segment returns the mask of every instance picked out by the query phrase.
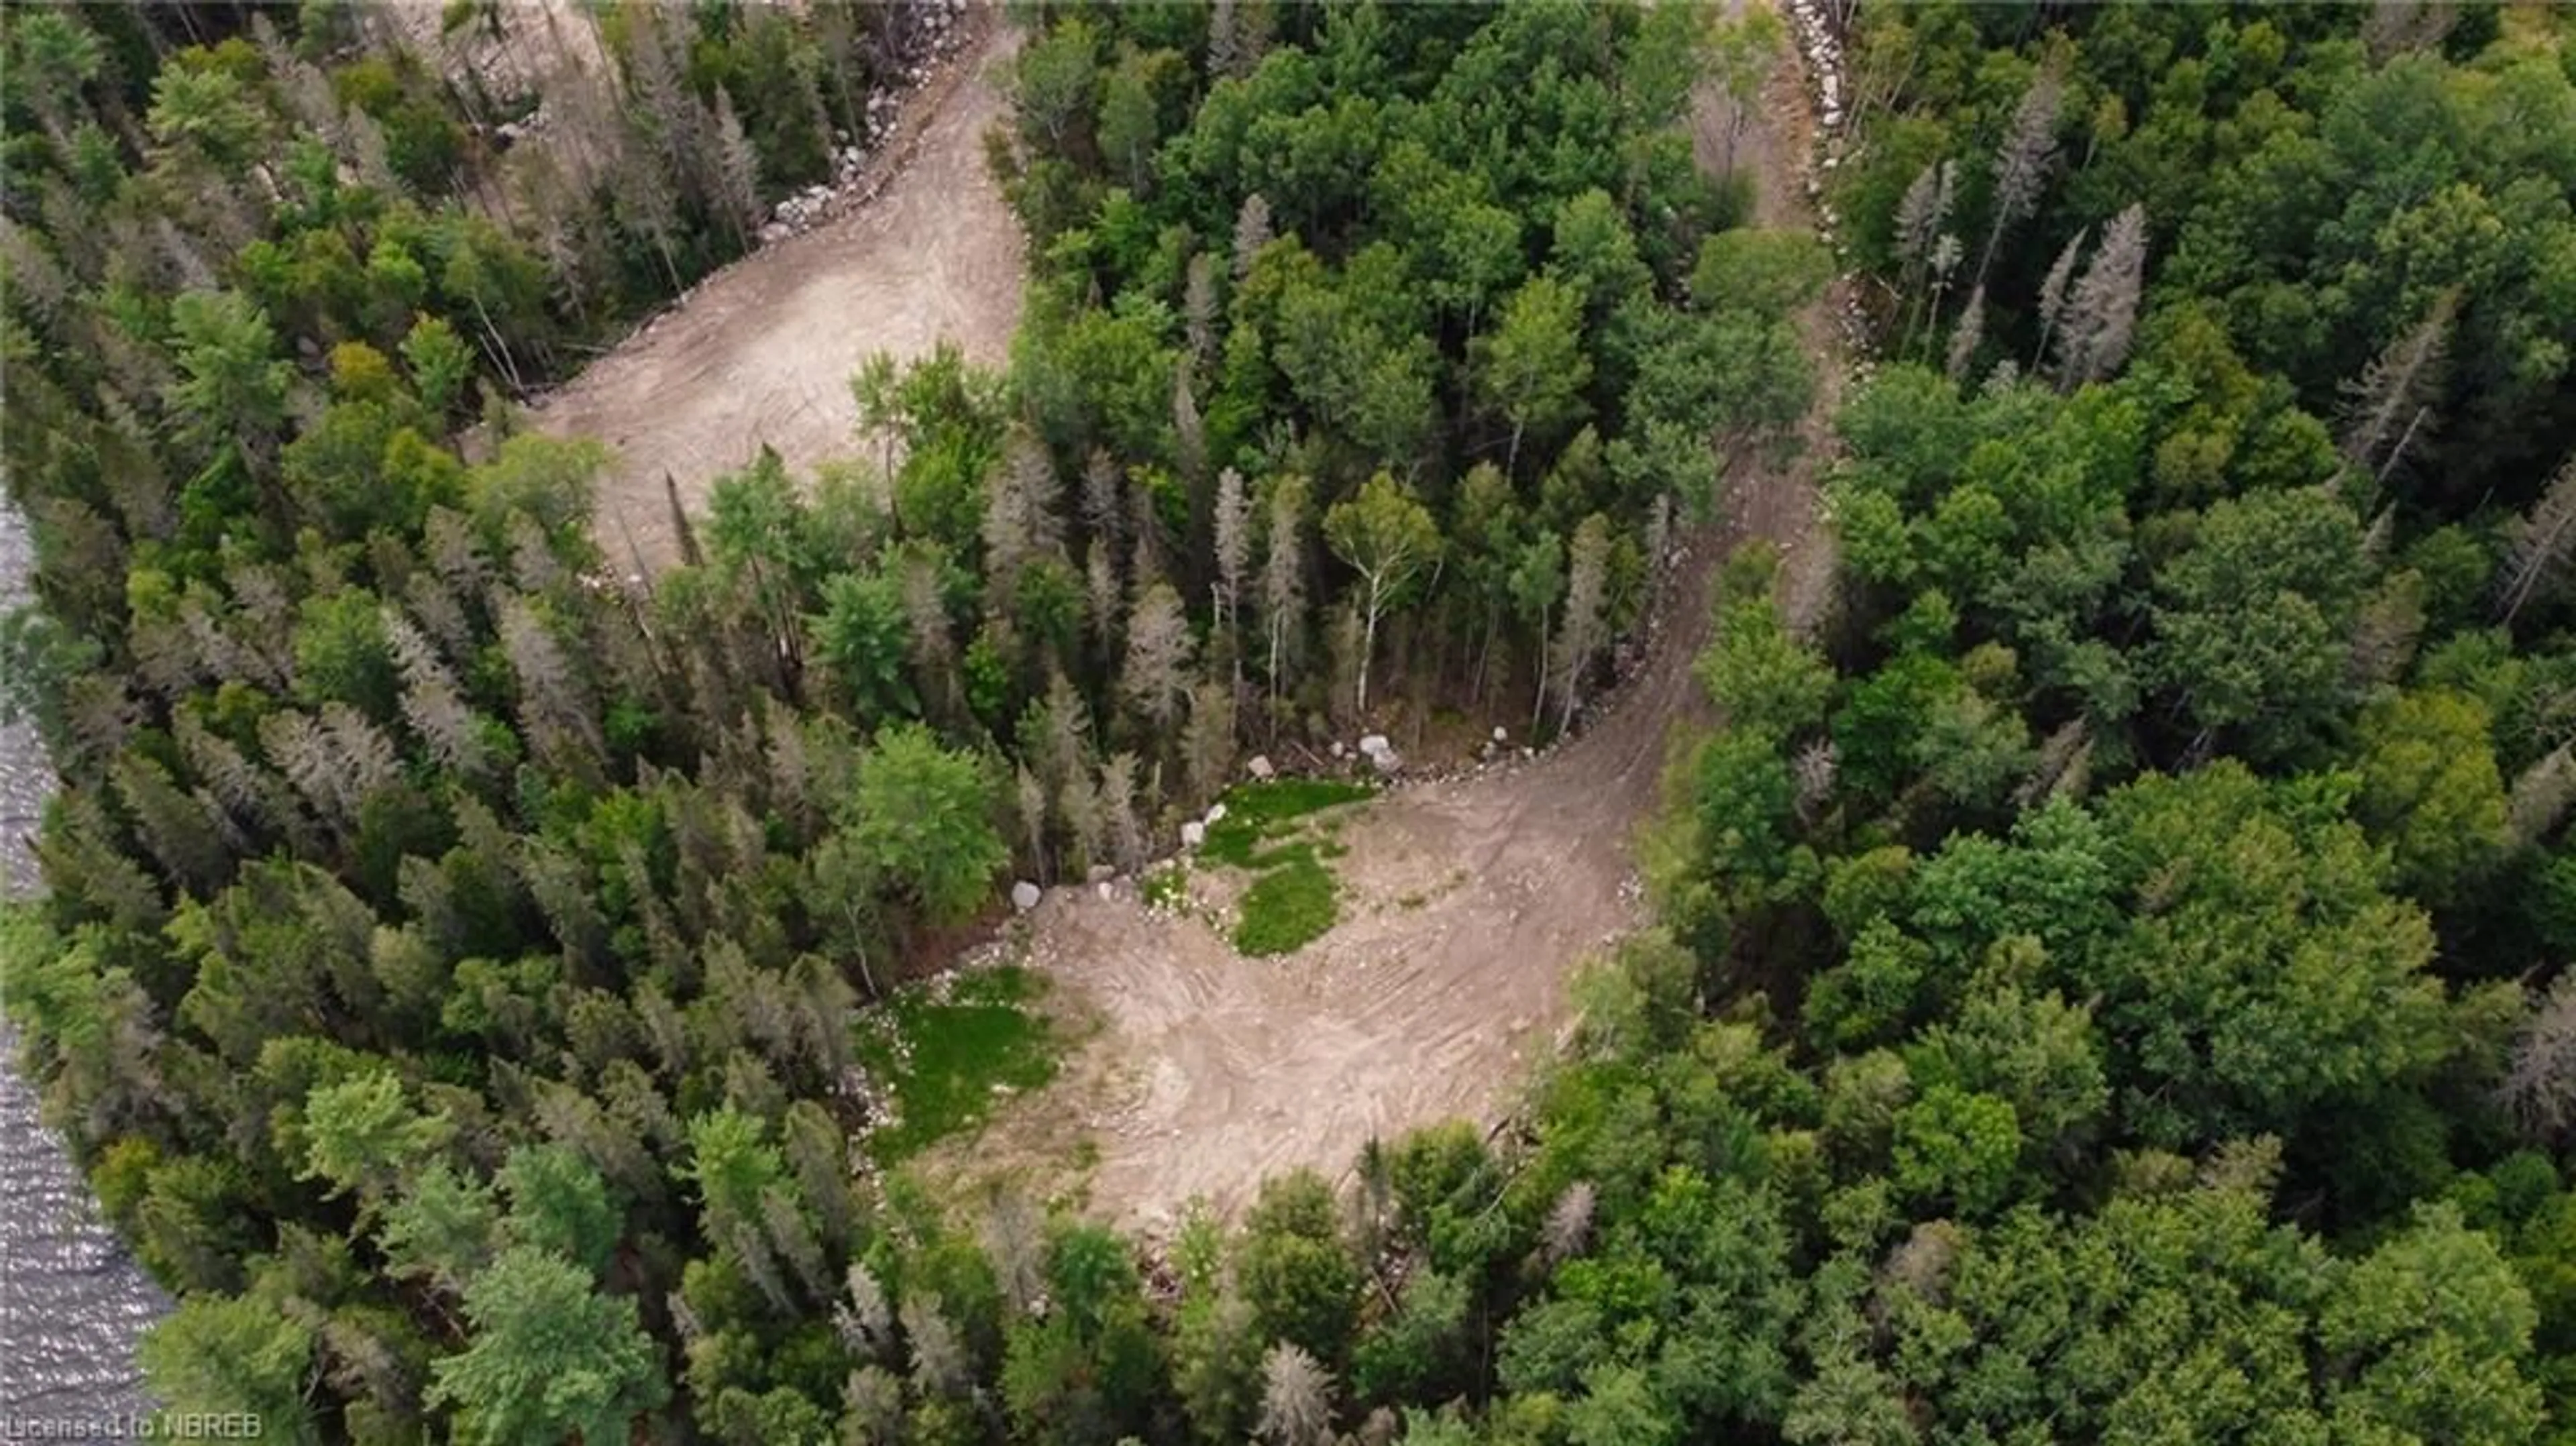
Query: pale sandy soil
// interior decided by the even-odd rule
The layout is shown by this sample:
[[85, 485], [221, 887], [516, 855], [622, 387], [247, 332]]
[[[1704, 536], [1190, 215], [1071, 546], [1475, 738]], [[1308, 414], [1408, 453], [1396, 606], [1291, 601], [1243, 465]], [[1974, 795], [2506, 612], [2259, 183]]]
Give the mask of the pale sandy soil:
[[882, 350], [906, 359], [929, 354], [941, 339], [955, 341], [972, 362], [1004, 362], [1020, 310], [1021, 234], [984, 162], [983, 133], [1006, 114], [999, 69], [1016, 47], [1018, 31], [985, 18], [988, 33], [907, 100], [899, 136], [861, 187], [882, 186], [870, 200], [803, 234], [766, 246], [718, 275], [534, 408], [535, 425], [549, 433], [597, 437], [614, 452], [598, 493], [599, 538], [614, 562], [629, 564], [628, 546], [649, 567], [678, 560], [663, 480], [669, 473], [694, 511], [715, 478], [743, 467], [766, 443], [796, 469], [858, 450], [849, 380], [865, 357]]
[[[1654, 813], [1668, 758], [1706, 711], [1689, 665], [1706, 638], [1714, 558], [1742, 537], [1765, 537], [1784, 551], [1783, 601], [1801, 624], [1813, 624], [1828, 600], [1831, 555], [1815, 516], [1816, 477], [1840, 389], [1831, 296], [1801, 323], [1827, 374], [1800, 458], [1785, 467], [1731, 467], [1726, 512], [1666, 581], [1664, 624], [1615, 705], [1578, 738], [1532, 764], [1402, 790], [1343, 813], [1344, 922], [1298, 955], [1266, 960], [1240, 959], [1210, 923], [1150, 915], [1130, 887], [1054, 889], [1028, 920], [1028, 961], [1054, 981], [1056, 1006], [1086, 1027], [1058, 1085], [1008, 1105], [982, 1135], [936, 1152], [922, 1167], [957, 1194], [991, 1182], [1077, 1204], [1129, 1226], [1162, 1234], [1194, 1197], [1230, 1214], [1269, 1176], [1304, 1165], [1340, 1178], [1366, 1142], [1458, 1116], [1488, 1124], [1505, 1117], [1570, 1020], [1566, 988], [1576, 965], [1645, 920], [1633, 864], [1635, 831]], [[1764, 225], [1811, 225], [1796, 159], [1808, 139], [1807, 100], [1791, 58], [1736, 153], [1761, 176]]]
[[[1340, 1173], [1365, 1141], [1455, 1116], [1490, 1120], [1511, 1103], [1531, 1066], [1553, 1050], [1564, 1022], [1567, 967], [1642, 923], [1630, 834], [1656, 800], [1671, 722], [1698, 706], [1687, 662], [1706, 627], [1674, 630], [1598, 726], [1538, 762], [1399, 790], [1343, 812], [1343, 922], [1302, 952], [1276, 959], [1240, 959], [1213, 923], [1150, 915], [1130, 887], [1054, 889], [1032, 916], [1028, 962], [1053, 980], [1058, 999], [1105, 1024], [1067, 1065], [1068, 1084], [1014, 1104], [983, 1137], [954, 1151], [951, 1169], [1032, 1168], [1042, 1192], [1061, 1188], [1043, 1166], [1090, 1138], [1089, 1206], [1130, 1226], [1166, 1230], [1192, 1196], [1228, 1211], [1241, 1205], [1264, 1177], [1303, 1165]], [[1678, 596], [1701, 596], [1707, 567], [1686, 562], [1673, 583]]]

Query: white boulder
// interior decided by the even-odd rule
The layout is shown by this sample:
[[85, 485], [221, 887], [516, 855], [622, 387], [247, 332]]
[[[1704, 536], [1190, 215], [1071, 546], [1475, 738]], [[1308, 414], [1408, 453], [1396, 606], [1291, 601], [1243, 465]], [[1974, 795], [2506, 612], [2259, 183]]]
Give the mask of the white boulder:
[[1228, 811], [1226, 805], [1222, 801], [1211, 804], [1205, 815], [1205, 822], [1211, 826], [1222, 821], [1227, 815]]
[[1275, 777], [1275, 767], [1266, 755], [1255, 755], [1246, 765], [1247, 774], [1256, 780], [1267, 781]]
[[1022, 880], [1014, 883], [1011, 892], [1011, 899], [1015, 910], [1024, 913], [1036, 907], [1042, 897], [1042, 890], [1032, 881]]
[[1181, 838], [1184, 847], [1195, 850], [1205, 843], [1206, 825], [1196, 820], [1185, 821], [1181, 826]]

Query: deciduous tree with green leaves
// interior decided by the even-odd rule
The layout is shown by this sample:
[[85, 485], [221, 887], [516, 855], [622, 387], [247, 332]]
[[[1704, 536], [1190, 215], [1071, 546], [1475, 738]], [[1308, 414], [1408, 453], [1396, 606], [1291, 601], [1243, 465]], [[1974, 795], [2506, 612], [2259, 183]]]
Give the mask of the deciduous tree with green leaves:
[[1379, 623], [1386, 613], [1406, 600], [1412, 587], [1438, 563], [1442, 547], [1440, 533], [1428, 509], [1383, 471], [1364, 484], [1356, 495], [1329, 508], [1323, 520], [1323, 536], [1336, 555], [1359, 575], [1361, 590], [1358, 604], [1363, 626], [1355, 711], [1364, 718], [1368, 711], [1370, 669]]

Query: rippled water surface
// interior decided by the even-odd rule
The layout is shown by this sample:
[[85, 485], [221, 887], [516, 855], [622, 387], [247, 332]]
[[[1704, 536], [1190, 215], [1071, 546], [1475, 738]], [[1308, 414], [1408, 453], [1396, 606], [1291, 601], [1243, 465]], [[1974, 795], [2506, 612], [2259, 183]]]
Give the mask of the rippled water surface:
[[[144, 1407], [132, 1350], [141, 1330], [168, 1309], [168, 1303], [108, 1230], [59, 1139], [39, 1123], [35, 1092], [17, 1072], [14, 1033], [0, 1025], [0, 1046], [11, 1066], [0, 1070], [0, 1421], [38, 1430], [43, 1422], [92, 1422]], [[0, 884], [13, 894], [33, 886], [35, 871], [25, 841], [51, 781], [36, 735], [23, 726], [0, 727]], [[20, 602], [32, 558], [24, 526], [14, 511], [0, 504], [0, 610]]]

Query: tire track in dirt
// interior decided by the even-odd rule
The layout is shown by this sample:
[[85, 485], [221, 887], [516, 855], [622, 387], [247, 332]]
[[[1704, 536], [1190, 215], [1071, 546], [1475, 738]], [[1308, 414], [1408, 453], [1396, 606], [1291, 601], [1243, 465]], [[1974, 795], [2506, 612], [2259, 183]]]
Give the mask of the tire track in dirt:
[[[1064, 1187], [1068, 1146], [1086, 1136], [1097, 1154], [1077, 1192], [1093, 1212], [1154, 1236], [1167, 1233], [1194, 1197], [1229, 1215], [1247, 1203], [1264, 1178], [1305, 1165], [1338, 1176], [1367, 1142], [1454, 1117], [1491, 1123], [1512, 1107], [1569, 1022], [1567, 985], [1573, 964], [1648, 921], [1634, 877], [1634, 831], [1655, 813], [1670, 752], [1708, 718], [1691, 666], [1707, 637], [1715, 562], [1741, 538], [1764, 537], [1784, 552], [1783, 595], [1794, 619], [1811, 624], [1830, 587], [1830, 553], [1816, 520], [1816, 480], [1840, 391], [1832, 295], [1799, 320], [1821, 363], [1818, 401], [1793, 464], [1731, 468], [1724, 516], [1694, 532], [1661, 585], [1661, 618], [1628, 680], [1585, 732], [1538, 761], [1399, 790], [1353, 809], [1343, 834], [1344, 921], [1322, 939], [1283, 959], [1243, 960], [1209, 923], [1149, 915], [1130, 887], [1053, 889], [1029, 919], [1029, 963], [1054, 980], [1058, 1009], [1102, 1026], [1069, 1059], [1059, 1085], [1008, 1106], [982, 1135], [934, 1154], [927, 1168], [956, 1188], [1003, 1178], [1045, 1194]], [[1807, 138], [1807, 94], [1791, 55], [1738, 152], [1761, 176], [1765, 225], [1811, 225], [1795, 156]], [[1703, 88], [1694, 118], [1722, 102]]]
[[594, 508], [601, 544], [618, 570], [670, 566], [680, 554], [662, 479], [669, 473], [692, 512], [701, 508], [712, 480], [751, 462], [765, 443], [796, 469], [858, 451], [850, 378], [867, 355], [883, 350], [905, 360], [929, 354], [942, 339], [957, 342], [970, 362], [1002, 364], [1021, 311], [1022, 235], [985, 163], [984, 133], [1007, 116], [1003, 72], [1020, 34], [987, 10], [974, 17], [987, 33], [905, 102], [897, 139], [859, 186], [876, 194], [811, 231], [764, 246], [711, 278], [535, 408], [535, 426], [549, 434], [597, 437], [613, 450]]

